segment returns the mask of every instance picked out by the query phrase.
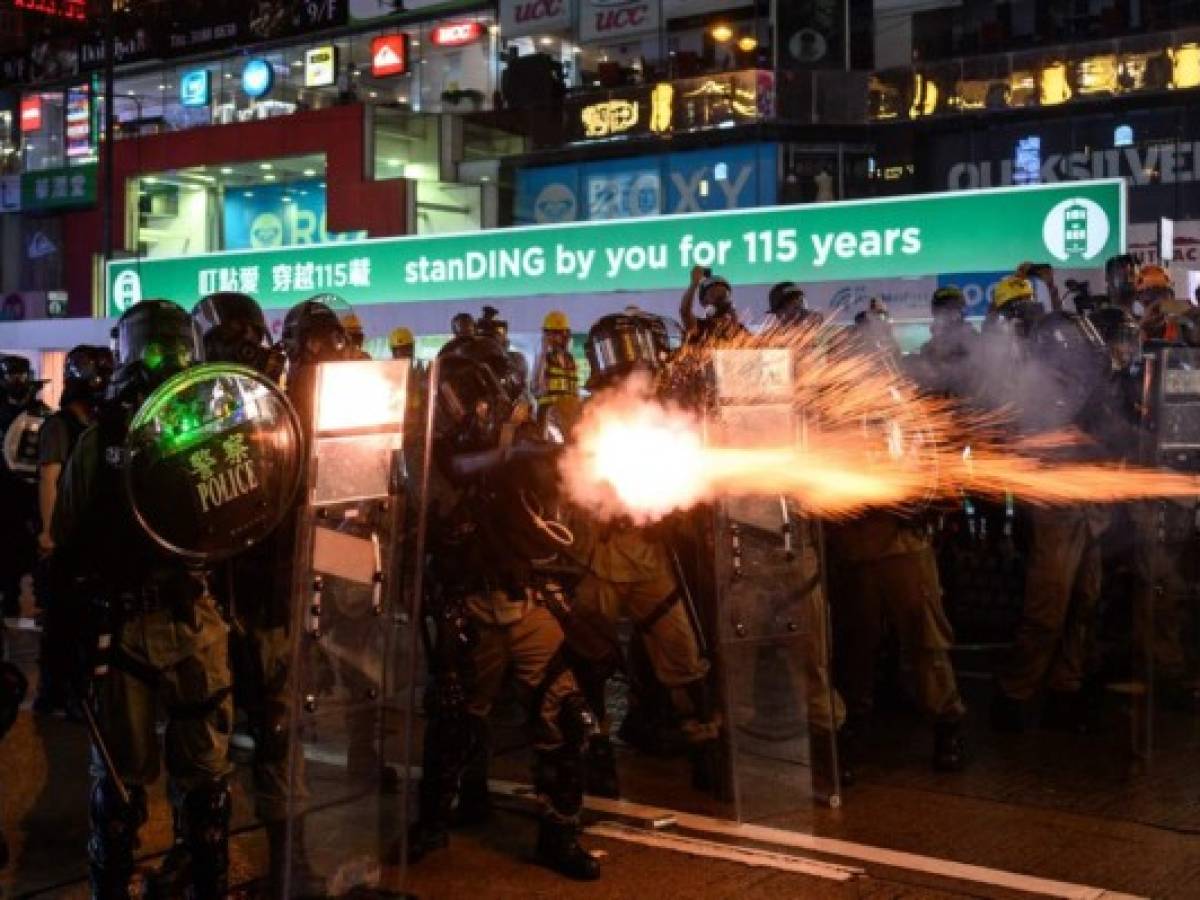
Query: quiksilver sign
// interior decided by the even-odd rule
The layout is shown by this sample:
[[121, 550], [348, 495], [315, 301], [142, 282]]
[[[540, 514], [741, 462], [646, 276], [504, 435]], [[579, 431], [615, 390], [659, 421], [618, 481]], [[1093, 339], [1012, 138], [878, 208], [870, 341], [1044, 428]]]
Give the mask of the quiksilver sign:
[[[1134, 186], [1200, 182], [1200, 142], [1182, 142], [1141, 147], [1129, 147], [1045, 155], [1038, 168], [1038, 181], [1043, 184], [1106, 178], [1122, 178]], [[951, 166], [947, 173], [947, 187], [952, 190], [962, 190], [1013, 185], [1015, 165], [1013, 158], [976, 162], [960, 162]]]

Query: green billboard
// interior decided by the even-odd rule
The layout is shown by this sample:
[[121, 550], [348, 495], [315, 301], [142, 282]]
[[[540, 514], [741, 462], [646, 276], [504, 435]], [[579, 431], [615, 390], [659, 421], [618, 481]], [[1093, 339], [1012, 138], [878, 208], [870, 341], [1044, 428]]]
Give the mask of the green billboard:
[[189, 307], [201, 296], [216, 291], [240, 291], [253, 295], [266, 308], [287, 308], [319, 292], [333, 292], [356, 304], [419, 302], [684, 288], [693, 265], [710, 267], [735, 283], [760, 284], [783, 280], [809, 282], [914, 276], [951, 272], [1004, 270], [1025, 261], [1044, 261], [1070, 268], [1090, 268], [1126, 248], [1124, 181], [1110, 180], [607, 221], [501, 229], [455, 235], [415, 236], [188, 256], [111, 262], [107, 274], [107, 312], [116, 316], [143, 297], [165, 297]]

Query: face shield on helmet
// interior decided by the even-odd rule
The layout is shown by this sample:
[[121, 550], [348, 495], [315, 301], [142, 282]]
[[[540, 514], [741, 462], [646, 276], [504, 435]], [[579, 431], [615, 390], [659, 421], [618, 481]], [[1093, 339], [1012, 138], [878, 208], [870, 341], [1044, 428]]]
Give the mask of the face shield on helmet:
[[166, 300], [143, 300], [122, 315], [116, 326], [117, 360], [119, 367], [114, 374], [113, 383], [121, 393], [135, 385], [149, 391], [197, 361], [201, 357], [197, 336], [191, 317], [178, 305]]
[[627, 310], [626, 312], [604, 316], [595, 322], [590, 329], [585, 344], [585, 352], [591, 372], [586, 388], [593, 391], [613, 385], [638, 371], [656, 373], [665, 365], [671, 353], [666, 325], [661, 318], [639, 310]]
[[474, 451], [492, 448], [498, 439], [501, 427], [510, 420], [522, 394], [507, 356], [491, 338], [478, 337], [469, 340], [452, 352], [440, 357], [438, 367], [438, 389], [435, 428], [439, 440], [448, 441], [456, 450]]
[[252, 298], [244, 294], [224, 292], [208, 295], [197, 304], [191, 313], [200, 337], [204, 361], [209, 362], [231, 362], [251, 367], [276, 381], [282, 376], [285, 360], [282, 353], [272, 348], [269, 331], [263, 311]]
[[26, 403], [33, 395], [35, 386], [30, 361], [24, 357], [12, 355], [0, 357], [0, 391], [11, 403]]
[[64, 385], [60, 403], [64, 405], [77, 401], [91, 404], [100, 401], [112, 378], [114, 369], [114, 357], [112, 351], [104, 347], [88, 345], [78, 345], [67, 354], [64, 365]]
[[308, 300], [292, 308], [285, 317], [282, 339], [283, 346], [289, 360], [294, 365], [307, 365], [347, 359], [350, 343], [338, 316], [330, 307], [316, 300]]

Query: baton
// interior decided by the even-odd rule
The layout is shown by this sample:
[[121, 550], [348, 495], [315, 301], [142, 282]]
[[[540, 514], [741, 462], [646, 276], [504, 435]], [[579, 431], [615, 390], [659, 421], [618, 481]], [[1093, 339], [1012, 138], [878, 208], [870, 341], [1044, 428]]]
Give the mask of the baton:
[[686, 612], [696, 634], [701, 654], [707, 657], [709, 650], [698, 612], [681, 564], [676, 551], [668, 542], [664, 542], [672, 564], [682, 597]]
[[122, 803], [128, 806], [131, 802], [129, 792], [114, 763], [107, 745], [89, 703], [86, 700], [80, 704], [88, 731], [94, 746], [100, 757], [109, 778], [115, 787]]

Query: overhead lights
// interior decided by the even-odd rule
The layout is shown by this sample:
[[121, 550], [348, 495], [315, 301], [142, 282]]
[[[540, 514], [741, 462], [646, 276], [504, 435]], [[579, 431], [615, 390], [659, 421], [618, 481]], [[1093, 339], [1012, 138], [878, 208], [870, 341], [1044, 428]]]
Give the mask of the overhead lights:
[[753, 52], [758, 47], [758, 42], [756, 38], [752, 36], [747, 35], [740, 38], [737, 42], [738, 49], [745, 53]]
[[710, 34], [714, 40], [720, 43], [725, 43], [731, 40], [733, 36], [733, 30], [728, 24], [717, 24], [710, 30]]
[[312, 168], [308, 168], [303, 170], [303, 175], [306, 177], [312, 177], [316, 175], [316, 170]]
[[387, 161], [387, 165], [392, 168], [397, 168], [403, 166], [403, 160], [396, 158], [388, 158]]
[[539, 39], [539, 43], [543, 46], [551, 46], [553, 43], [553, 38], [546, 36]]
[[229, 175], [233, 174], [233, 169], [230, 167], [222, 167], [219, 172], [223, 175]]
[[158, 179], [153, 176], [148, 176], [144, 178], [143, 177], [142, 181], [147, 184], [154, 184], [158, 183]]
[[268, 162], [264, 162], [259, 164], [259, 168], [264, 171], [269, 171], [273, 169], [273, 164]]
[[264, 180], [268, 182], [273, 182], [278, 178], [273, 174], [269, 173], [264, 176]]
[[243, 191], [243, 196], [247, 198], [252, 198], [254, 195], [252, 191]]

